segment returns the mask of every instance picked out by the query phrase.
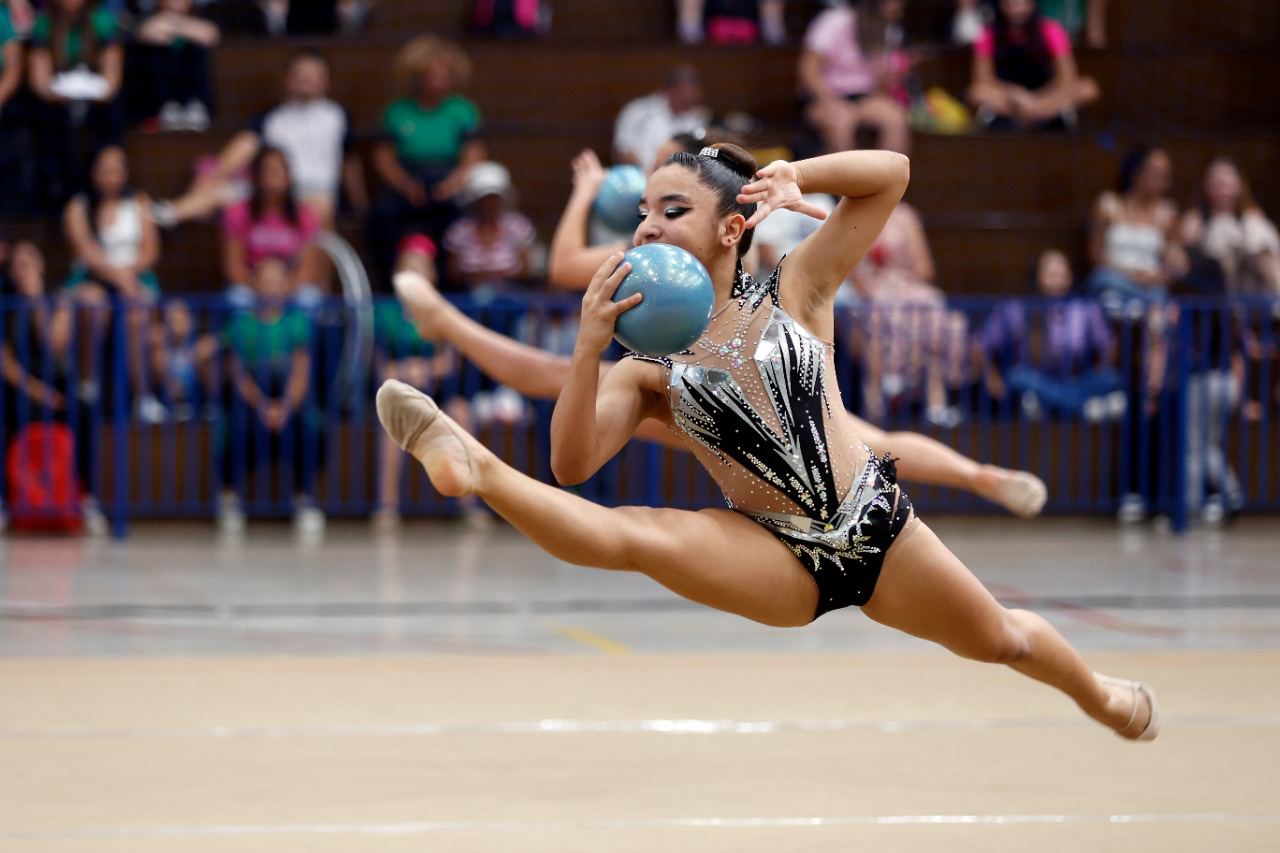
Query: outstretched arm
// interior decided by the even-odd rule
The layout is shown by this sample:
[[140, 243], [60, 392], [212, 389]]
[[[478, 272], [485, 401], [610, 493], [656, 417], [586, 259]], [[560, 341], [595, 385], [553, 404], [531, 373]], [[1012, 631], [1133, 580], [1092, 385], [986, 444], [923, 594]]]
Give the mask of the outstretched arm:
[[626, 246], [623, 241], [607, 246], [588, 246], [587, 237], [591, 207], [605, 177], [605, 172], [594, 152], [586, 148], [572, 160], [573, 176], [573, 190], [552, 239], [547, 274], [548, 283], [557, 288], [571, 290], [584, 290], [601, 264], [621, 246]]
[[741, 203], [759, 202], [758, 210], [746, 223], [752, 228], [773, 210], [785, 208], [824, 218], [822, 211], [802, 200], [803, 193], [822, 192], [841, 197], [839, 202], [824, 224], [791, 252], [783, 267], [780, 286], [783, 302], [817, 333], [829, 338], [834, 331], [830, 308], [836, 291], [873, 243], [905, 191], [909, 178], [909, 160], [896, 152], [878, 150], [841, 152], [796, 162], [774, 161], [757, 172], [757, 179], [744, 187], [737, 200]]

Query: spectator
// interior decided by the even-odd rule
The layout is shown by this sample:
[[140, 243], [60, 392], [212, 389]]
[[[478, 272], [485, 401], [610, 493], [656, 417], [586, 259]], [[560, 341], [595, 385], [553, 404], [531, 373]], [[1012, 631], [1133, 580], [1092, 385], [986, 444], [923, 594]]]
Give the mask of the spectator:
[[368, 207], [362, 167], [352, 145], [351, 119], [343, 108], [327, 97], [330, 71], [326, 59], [315, 52], [305, 50], [295, 53], [288, 62], [284, 81], [285, 101], [260, 117], [230, 140], [212, 165], [206, 166], [191, 187], [180, 198], [156, 204], [158, 220], [165, 227], [210, 216], [229, 204], [248, 197], [248, 168], [264, 144], [284, 151], [294, 176], [296, 198], [316, 212], [326, 227], [332, 226], [341, 189], [345, 188], [349, 203], [360, 213]]
[[29, 32], [34, 23], [35, 13], [29, 0], [3, 0], [0, 5], [7, 8], [13, 29], [18, 36], [24, 36]]
[[977, 337], [983, 360], [985, 387], [995, 400], [1011, 397], [1019, 401], [1024, 414], [1035, 420], [1047, 413], [1084, 418], [1092, 422], [1121, 417], [1128, 406], [1121, 377], [1113, 367], [1115, 342], [1100, 305], [1092, 299], [1072, 295], [1073, 278], [1066, 255], [1057, 250], [1046, 250], [1036, 264], [1035, 287], [1040, 300], [1030, 303], [1020, 299], [1001, 302], [987, 319]]
[[44, 170], [44, 196], [58, 204], [83, 186], [82, 166], [104, 147], [122, 143], [125, 119], [119, 97], [123, 74], [123, 57], [117, 20], [111, 12], [86, 0], [51, 0], [46, 10], [37, 16], [32, 29], [28, 61], [30, 87], [36, 97], [34, 119]]
[[258, 296], [252, 307], [235, 310], [226, 324], [225, 339], [229, 354], [232, 401], [229, 430], [224, 429], [221, 450], [224, 462], [224, 481], [230, 488], [221, 497], [219, 525], [232, 532], [243, 526], [244, 513], [235, 489], [242, 488], [248, 469], [256, 469], [258, 476], [268, 476], [258, 465], [283, 464], [278, 480], [294, 488], [294, 521], [299, 532], [314, 533], [324, 529], [324, 515], [315, 503], [315, 486], [323, 454], [321, 446], [320, 413], [311, 392], [313, 327], [305, 311], [287, 306], [292, 278], [287, 263], [277, 258], [267, 258], [256, 267], [253, 287]]
[[[1183, 460], [1187, 511], [1190, 516], [1198, 515], [1207, 523], [1216, 524], [1238, 514], [1244, 506], [1244, 493], [1237, 474], [1231, 467], [1226, 447], [1229, 419], [1240, 406], [1245, 363], [1245, 340], [1237, 306], [1225, 302], [1215, 306], [1170, 306], [1170, 321], [1163, 346], [1176, 347], [1187, 362], [1186, 400], [1182, 408], [1185, 414], [1186, 454]], [[1189, 309], [1187, 337], [1179, 337], [1178, 313]], [[1220, 289], [1216, 296], [1225, 296], [1225, 290]], [[1171, 370], [1177, 360], [1170, 359]]]
[[1080, 35], [1084, 33], [1084, 44], [1090, 48], [1099, 49], [1107, 48], [1106, 23], [1106, 14], [1107, 0], [1038, 0], [1038, 8], [1045, 17], [1052, 19], [1061, 25], [1075, 44], [1080, 43]]
[[1172, 180], [1172, 166], [1169, 156], [1160, 148], [1139, 148], [1130, 153], [1122, 163], [1117, 190], [1102, 193], [1094, 204], [1089, 227], [1089, 255], [1094, 267], [1087, 282], [1089, 291], [1101, 299], [1109, 314], [1124, 313], [1136, 318], [1142, 314], [1144, 307], [1167, 299], [1170, 281], [1186, 272], [1186, 257], [1177, 239], [1177, 207], [1169, 196]]
[[536, 236], [532, 222], [512, 207], [513, 191], [508, 170], [499, 163], [485, 162], [472, 167], [457, 198], [464, 210], [463, 216], [451, 225], [444, 238], [451, 280], [471, 291], [503, 292], [511, 290], [531, 275]]
[[761, 38], [767, 45], [779, 45], [785, 42], [784, 0], [676, 0], [678, 35], [684, 44], [699, 44], [706, 36], [712, 44], [752, 44]]
[[481, 116], [475, 104], [459, 92], [470, 81], [471, 67], [468, 57], [456, 44], [427, 35], [413, 40], [402, 48], [396, 60], [396, 71], [404, 96], [388, 105], [381, 119], [385, 138], [374, 150], [374, 168], [388, 189], [369, 218], [366, 240], [377, 270], [386, 276], [395, 262], [395, 246], [409, 233], [426, 233], [438, 242], [459, 213], [455, 198], [472, 167], [486, 158], [485, 147], [479, 138]]
[[213, 102], [210, 71], [210, 54], [221, 38], [218, 26], [193, 14], [193, 0], [160, 0], [157, 11], [142, 21], [136, 32], [137, 48], [139, 97], [145, 117], [154, 117], [160, 129], [204, 132], [210, 127]]
[[278, 148], [262, 147], [251, 165], [252, 190], [249, 200], [227, 207], [223, 219], [223, 263], [225, 276], [231, 287], [230, 296], [233, 302], [243, 305], [253, 299], [252, 282], [257, 279], [256, 270], [267, 259], [283, 261], [289, 271], [288, 299], [312, 305], [322, 297], [323, 259], [319, 249], [312, 242], [320, 230], [319, 217], [304, 203], [296, 202], [287, 158]]
[[696, 131], [708, 123], [710, 115], [704, 104], [701, 78], [694, 66], [684, 64], [673, 67], [665, 73], [662, 90], [631, 100], [622, 108], [615, 122], [613, 140], [615, 162], [635, 165], [647, 171], [651, 168], [658, 150], [670, 139], [678, 134]]
[[22, 78], [22, 47], [17, 35], [9, 7], [0, 2], [0, 213], [20, 213], [34, 199], [34, 177], [30, 149], [30, 123], [26, 114], [25, 101], [20, 90]]
[[910, 63], [902, 45], [902, 0], [862, 0], [856, 7], [843, 5], [823, 11], [809, 24], [799, 62], [799, 82], [806, 99], [805, 119], [816, 129], [827, 152], [855, 149], [857, 130], [865, 125], [878, 131], [878, 147], [908, 153], [910, 145], [909, 112], [893, 94], [900, 86]]
[[956, 385], [964, 378], [966, 322], [962, 314], [947, 311], [943, 294], [933, 283], [934, 265], [919, 216], [907, 203], [899, 202], [882, 231], [852, 275], [857, 294], [865, 300], [863, 399], [867, 419], [875, 422], [884, 418], [888, 401], [906, 402], [923, 395], [925, 420], [939, 427], [953, 427], [960, 422], [960, 410], [948, 404], [948, 385]]
[[[25, 240], [15, 243], [6, 269], [15, 297], [9, 300], [3, 312], [3, 340], [0, 344], [0, 373], [3, 377], [3, 434], [0, 438], [0, 447], [8, 448], [11, 440], [25, 424], [40, 420], [66, 422], [75, 435], [76, 475], [84, 491], [81, 501], [82, 516], [89, 533], [104, 534], [108, 523], [95, 496], [95, 442], [89, 432], [99, 419], [92, 416], [97, 401], [63, 390], [72, 387], [71, 346], [74, 330], [75, 299], [67, 296], [51, 298], [47, 292], [44, 257], [35, 244]], [[4, 482], [8, 464], [0, 466], [0, 482]], [[0, 498], [7, 494], [7, 483], [0, 485]], [[0, 528], [5, 515], [0, 508]]]
[[153, 370], [168, 407], [175, 421], [184, 422], [194, 417], [198, 407], [203, 408], [206, 419], [212, 419], [217, 409], [213, 402], [214, 374], [214, 360], [219, 344], [213, 334], [201, 334], [189, 303], [182, 299], [169, 299], [163, 309], [163, 323], [154, 327], [152, 351]]
[[1183, 215], [1179, 230], [1181, 240], [1188, 250], [1191, 271], [1189, 277], [1203, 289], [1224, 291], [1232, 294], [1280, 296], [1280, 237], [1275, 226], [1254, 201], [1247, 182], [1234, 162], [1227, 157], [1215, 157], [1205, 168], [1199, 204]]
[[545, 33], [550, 29], [551, 10], [539, 0], [476, 0], [473, 6], [472, 22], [475, 32], [501, 38], [526, 37]]
[[[375, 309], [375, 353], [379, 381], [397, 379], [423, 390], [431, 389], [433, 396], [442, 402], [442, 407], [459, 423], [472, 424], [470, 407], [465, 397], [460, 394], [457, 380], [459, 361], [457, 353], [450, 347], [424, 340], [406, 316], [403, 306], [395, 298], [379, 301]], [[399, 526], [400, 510], [401, 480], [405, 455], [384, 435], [379, 436], [378, 502], [372, 518], [375, 527], [385, 531]], [[434, 246], [427, 237], [405, 240], [397, 264], [398, 270], [411, 269], [431, 279], [435, 279]], [[475, 495], [458, 500], [464, 520], [470, 527], [479, 528], [491, 526], [492, 518]]]
[[374, 0], [220, 0], [204, 0], [211, 3], [214, 15], [228, 32], [251, 35], [268, 35], [273, 37], [329, 35], [336, 32], [353, 33], [362, 30]]
[[1099, 93], [1096, 81], [1079, 75], [1069, 39], [1061, 25], [1037, 12], [1034, 0], [999, 0], [992, 26], [984, 29], [974, 46], [972, 80], [966, 97], [976, 109], [978, 120], [993, 129], [1011, 126], [1026, 129], [1076, 126], [1077, 111], [1097, 100]]
[[[451, 282], [466, 289], [474, 301], [486, 309], [486, 325], [504, 334], [513, 334], [518, 324], [527, 328], [526, 338], [531, 335], [531, 319], [524, 316], [526, 303], [510, 296], [531, 274], [536, 235], [531, 221], [511, 207], [512, 190], [508, 171], [498, 163], [485, 162], [476, 165], [469, 173], [457, 200], [464, 206], [464, 214], [447, 231], [444, 242]], [[485, 380], [486, 391], [474, 397], [475, 416], [483, 421], [496, 419], [508, 423], [520, 421], [526, 414], [525, 402], [515, 392], [503, 386], [490, 390]], [[558, 333], [554, 326], [545, 333], [554, 337]]]
[[[159, 423], [168, 413], [152, 392], [146, 348], [152, 338], [152, 309], [159, 297], [159, 284], [152, 269], [160, 257], [159, 233], [150, 215], [150, 199], [130, 186], [127, 160], [124, 149], [114, 146], [104, 149], [94, 160], [89, 188], [69, 201], [62, 221], [75, 260], [67, 286], [74, 294], [101, 304], [109, 297], [111, 302], [123, 303], [128, 364], [133, 391], [135, 417], [147, 423]], [[94, 336], [95, 340], [104, 332], [110, 310], [93, 311], [93, 322], [104, 324]]]

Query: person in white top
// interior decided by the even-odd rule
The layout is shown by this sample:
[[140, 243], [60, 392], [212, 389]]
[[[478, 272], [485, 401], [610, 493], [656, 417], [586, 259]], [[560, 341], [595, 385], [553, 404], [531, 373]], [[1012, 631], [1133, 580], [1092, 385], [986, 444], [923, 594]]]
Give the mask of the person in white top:
[[257, 118], [249, 127], [236, 134], [219, 153], [215, 167], [198, 177], [180, 198], [156, 203], [157, 220], [164, 228], [210, 216], [226, 205], [248, 197], [247, 168], [264, 145], [284, 150], [297, 191], [297, 198], [319, 214], [325, 227], [331, 226], [343, 188], [357, 214], [368, 208], [368, 197], [360, 162], [352, 147], [352, 124], [343, 106], [328, 98], [329, 65], [322, 55], [305, 49], [293, 55], [288, 64], [284, 81], [285, 102]]
[[1169, 196], [1172, 180], [1172, 161], [1166, 152], [1158, 148], [1140, 148], [1127, 155], [1123, 163], [1117, 191], [1106, 191], [1096, 199], [1091, 217], [1089, 235], [1089, 252], [1094, 268], [1087, 282], [1088, 289], [1099, 298], [1110, 313], [1141, 314], [1144, 307], [1167, 299], [1169, 282], [1178, 278], [1186, 271], [1186, 259], [1177, 235], [1177, 207]]
[[1214, 263], [1228, 292], [1261, 295], [1280, 296], [1280, 236], [1275, 225], [1255, 202], [1248, 184], [1237, 165], [1227, 157], [1219, 156], [1210, 161], [1204, 172], [1201, 203], [1183, 214], [1179, 230], [1182, 241], [1202, 259]]
[[[123, 149], [115, 145], [100, 152], [93, 162], [89, 190], [72, 198], [64, 211], [63, 224], [74, 259], [68, 287], [78, 303], [92, 308], [83, 315], [91, 330], [80, 339], [101, 344], [110, 325], [109, 298], [113, 295], [124, 303], [127, 359], [135, 400], [135, 414], [141, 421], [154, 423], [163, 420], [168, 414], [153, 393], [146, 348], [152, 338], [152, 308], [159, 298], [159, 287], [153, 268], [160, 258], [159, 232], [150, 215], [151, 201], [144, 193], [136, 192], [129, 185], [128, 163]], [[81, 357], [93, 360], [95, 354], [82, 351]]]
[[633, 164], [649, 171], [659, 149], [677, 134], [695, 131], [708, 123], [711, 114], [703, 102], [703, 91], [700, 76], [695, 68], [689, 65], [679, 65], [667, 71], [661, 90], [633, 100], [624, 106], [616, 120], [613, 141], [615, 162]]

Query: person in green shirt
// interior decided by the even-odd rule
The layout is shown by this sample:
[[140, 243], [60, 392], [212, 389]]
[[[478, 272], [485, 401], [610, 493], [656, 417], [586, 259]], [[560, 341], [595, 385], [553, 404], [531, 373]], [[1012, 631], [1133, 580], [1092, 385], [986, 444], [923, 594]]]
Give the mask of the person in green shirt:
[[316, 478], [324, 457], [321, 441], [320, 414], [311, 391], [313, 327], [308, 314], [287, 304], [291, 277], [286, 262], [267, 258], [256, 269], [255, 291], [260, 295], [253, 308], [234, 311], [227, 320], [224, 334], [232, 396], [229, 425], [225, 424], [220, 441], [225, 485], [221, 510], [223, 527], [234, 527], [243, 516], [236, 491], [243, 488], [247, 471], [281, 463], [280, 482], [294, 484], [294, 518], [300, 529], [315, 530], [323, 527], [324, 517], [314, 502]]
[[472, 167], [488, 158], [480, 137], [481, 116], [475, 104], [459, 92], [469, 82], [471, 67], [466, 54], [453, 43], [430, 35], [414, 39], [402, 48], [396, 60], [396, 73], [404, 95], [387, 106], [382, 118], [383, 139], [373, 151], [373, 166], [387, 189], [370, 214], [366, 238], [377, 271], [387, 278], [394, 263], [396, 243], [408, 233], [425, 233], [438, 242], [460, 212], [455, 199]]
[[123, 77], [123, 51], [118, 23], [112, 11], [84, 0], [52, 0], [36, 18], [31, 32], [28, 59], [29, 85], [35, 96], [35, 123], [44, 172], [44, 195], [57, 208], [85, 184], [87, 164], [101, 148], [123, 143], [124, 115], [119, 95]]

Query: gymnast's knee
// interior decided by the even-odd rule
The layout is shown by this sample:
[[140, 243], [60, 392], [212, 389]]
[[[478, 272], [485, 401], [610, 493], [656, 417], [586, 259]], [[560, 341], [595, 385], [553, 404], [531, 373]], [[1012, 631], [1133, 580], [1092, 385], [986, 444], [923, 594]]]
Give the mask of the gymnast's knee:
[[1028, 634], [1015, 618], [1010, 618], [1003, 627], [1003, 630], [993, 631], [989, 635], [982, 638], [965, 656], [981, 662], [1008, 665], [1017, 663], [1029, 656], [1031, 649], [1031, 642]]

